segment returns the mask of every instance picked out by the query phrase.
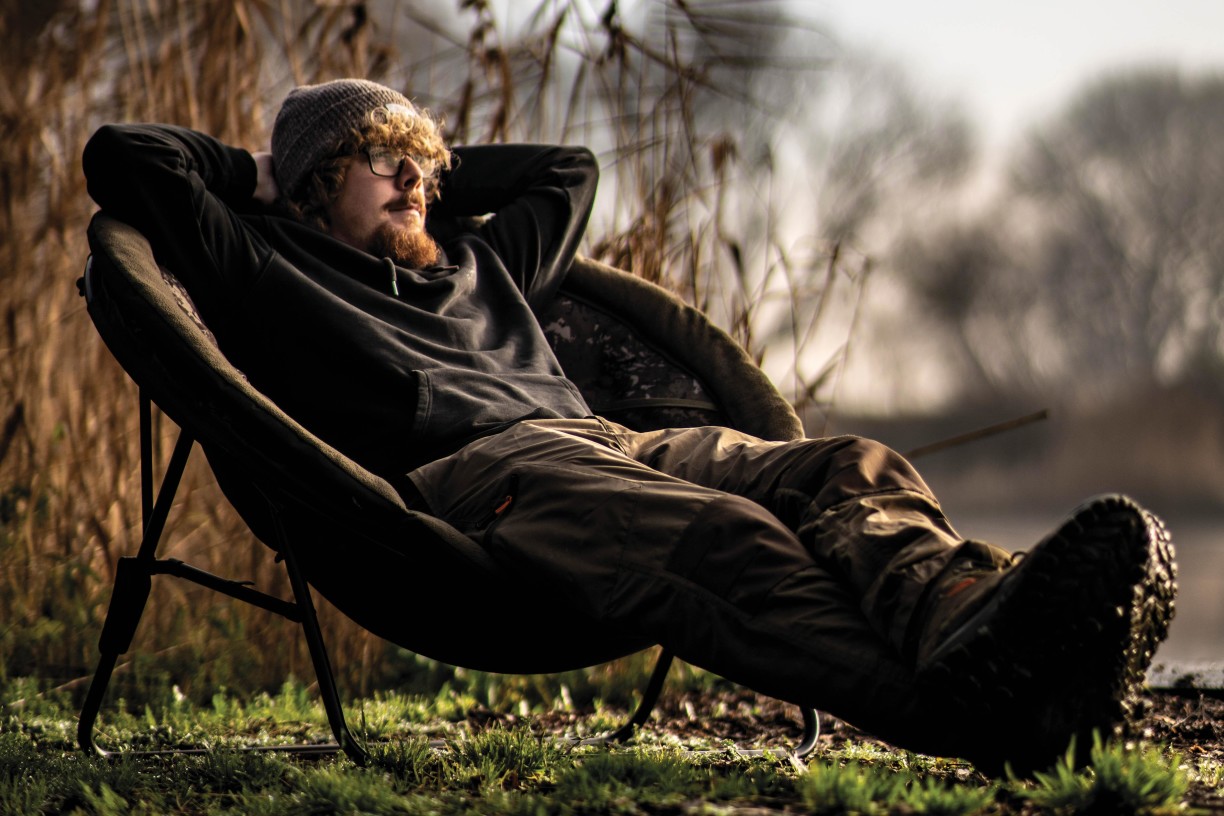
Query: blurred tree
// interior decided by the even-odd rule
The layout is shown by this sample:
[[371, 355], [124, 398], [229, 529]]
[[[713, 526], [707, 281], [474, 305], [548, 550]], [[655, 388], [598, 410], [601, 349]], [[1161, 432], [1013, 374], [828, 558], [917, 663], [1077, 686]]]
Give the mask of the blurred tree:
[[992, 223], [954, 223], [931, 227], [920, 235], [909, 232], [892, 250], [892, 266], [905, 278], [912, 311], [919, 317], [920, 332], [932, 332], [937, 336], [943, 364], [958, 372], [956, 391], [995, 395], [1013, 385], [1017, 367], [1007, 352], [1015, 351], [1001, 341], [1015, 331], [1015, 321], [1024, 314], [986, 307], [982, 304], [1017, 302], [1014, 294], [1003, 289], [1013, 278], [1007, 249]]
[[891, 221], [903, 213], [909, 218], [920, 217], [941, 206], [942, 193], [950, 185], [961, 182], [975, 155], [972, 128], [959, 106], [923, 95], [901, 66], [878, 56], [848, 51], [842, 54], [819, 103], [808, 112], [808, 162], [819, 171], [816, 228], [823, 237], [834, 242], [861, 242], [870, 248], [883, 221]]
[[1062, 339], [1061, 375], [1105, 388], [1122, 380], [1177, 382], [1220, 367], [1224, 353], [1224, 229], [1224, 151], [1224, 76], [1185, 77], [1172, 70], [1152, 69], [1111, 77], [1085, 90], [1057, 121], [1038, 132], [1016, 163], [1012, 182], [1037, 233], [1032, 255], [1026, 264], [1030, 291], [1048, 293], [1050, 327]]
[[969, 218], [939, 229], [915, 224], [894, 247], [889, 262], [913, 297], [914, 315], [938, 332], [958, 370], [961, 396], [992, 391], [1019, 391], [1052, 386], [1079, 399], [1106, 398], [1122, 390], [1199, 380], [1220, 383], [1224, 365], [1224, 230], [1224, 152], [1224, 76], [1187, 77], [1171, 69], [1151, 68], [1112, 75], [1085, 88], [1062, 113], [1034, 131], [1018, 152], [1001, 196]]

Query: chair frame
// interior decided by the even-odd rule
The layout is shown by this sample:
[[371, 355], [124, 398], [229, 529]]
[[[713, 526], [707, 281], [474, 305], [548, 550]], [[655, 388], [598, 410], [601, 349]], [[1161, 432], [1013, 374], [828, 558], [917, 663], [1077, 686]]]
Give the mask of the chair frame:
[[[204, 753], [206, 749], [181, 749], [145, 752], [107, 750], [93, 738], [107, 689], [120, 656], [130, 650], [137, 627], [147, 605], [154, 575], [170, 575], [263, 609], [301, 625], [334, 743], [260, 746], [248, 750], [275, 750], [310, 756], [330, 755], [341, 751], [357, 764], [366, 764], [370, 755], [349, 729], [317, 616], [309, 584], [299, 564], [292, 541], [280, 520], [283, 510], [272, 496], [260, 491], [272, 522], [275, 548], [283, 560], [293, 596], [291, 601], [254, 589], [249, 582], [220, 577], [176, 559], [157, 557], [170, 510], [196, 439], [182, 426], [157, 488], [153, 488], [157, 465], [154, 461], [153, 401], [138, 381], [139, 397], [140, 474], [142, 511], [142, 539], [136, 555], [118, 558], [112, 596], [99, 640], [99, 661], [82, 706], [76, 735], [82, 751], [107, 756], [139, 754]], [[581, 745], [628, 741], [647, 722], [657, 702], [674, 657], [663, 648], [635, 710], [619, 728], [607, 734], [574, 742]], [[802, 759], [814, 750], [820, 733], [817, 711], [804, 709], [803, 734], [793, 753]], [[95, 261], [92, 255], [86, 264], [83, 294], [90, 288]]]

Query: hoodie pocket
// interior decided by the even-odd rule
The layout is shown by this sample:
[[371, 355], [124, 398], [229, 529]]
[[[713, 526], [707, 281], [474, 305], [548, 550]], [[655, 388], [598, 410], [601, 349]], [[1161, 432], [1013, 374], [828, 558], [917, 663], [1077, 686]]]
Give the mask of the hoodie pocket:
[[433, 369], [417, 372], [419, 393], [414, 427], [415, 433], [432, 443], [469, 438], [479, 432], [530, 416], [549, 415], [562, 418], [577, 418], [589, 415], [590, 410], [572, 384], [559, 375], [519, 372], [495, 375], [462, 369]]

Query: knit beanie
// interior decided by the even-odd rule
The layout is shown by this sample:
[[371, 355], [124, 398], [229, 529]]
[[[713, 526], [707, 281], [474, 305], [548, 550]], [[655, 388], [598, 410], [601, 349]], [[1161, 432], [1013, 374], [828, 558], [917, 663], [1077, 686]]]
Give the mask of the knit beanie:
[[398, 105], [413, 111], [412, 103], [400, 93], [377, 83], [360, 79], [341, 79], [324, 83], [297, 87], [288, 94], [276, 118], [273, 129], [271, 145], [277, 183], [283, 194], [291, 195], [316, 164], [363, 123], [367, 114], [379, 106]]

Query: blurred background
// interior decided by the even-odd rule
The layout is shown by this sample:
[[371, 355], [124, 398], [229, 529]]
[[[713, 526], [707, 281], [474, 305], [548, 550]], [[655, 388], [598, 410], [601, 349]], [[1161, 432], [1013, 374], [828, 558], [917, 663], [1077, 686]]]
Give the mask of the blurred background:
[[[0, 683], [31, 675], [47, 686], [79, 691], [91, 670], [116, 558], [137, 548], [140, 524], [135, 391], [96, 336], [74, 287], [87, 255], [83, 231], [93, 210], [80, 176], [80, 149], [104, 121], [168, 121], [198, 128], [248, 149], [264, 149], [279, 101], [293, 85], [352, 75], [392, 85], [445, 118], [452, 141], [524, 140], [586, 143], [599, 155], [604, 177], [583, 252], [665, 285], [706, 312], [751, 352], [803, 415], [809, 435], [857, 432], [913, 454], [962, 533], [1024, 549], [1088, 494], [1126, 490], [1167, 518], [1182, 558], [1180, 617], [1160, 659], [1177, 666], [1224, 657], [1224, 319], [1224, 5], [1208, 0], [1125, 6], [1089, 0], [1019, 4], [745, 0], [369, 0], [0, 0], [0, 545]], [[168, 681], [204, 700], [220, 685], [240, 691], [277, 687], [287, 672], [309, 677], [309, 660], [287, 623], [163, 580], [138, 635], [139, 650], [115, 679], [129, 698]], [[340, 680], [355, 694], [394, 684], [430, 688], [444, 682], [477, 687], [491, 705], [551, 696], [561, 682], [577, 697], [637, 681], [644, 661], [631, 659], [566, 678], [489, 678], [433, 664], [374, 639], [324, 608]], [[195, 460], [171, 518], [169, 554], [283, 592], [287, 587]], [[982, 439], [938, 445], [1002, 423], [1016, 426]], [[547, 637], [547, 621], [532, 621], [508, 637]]]

